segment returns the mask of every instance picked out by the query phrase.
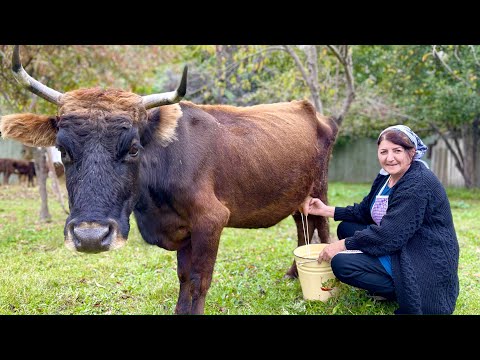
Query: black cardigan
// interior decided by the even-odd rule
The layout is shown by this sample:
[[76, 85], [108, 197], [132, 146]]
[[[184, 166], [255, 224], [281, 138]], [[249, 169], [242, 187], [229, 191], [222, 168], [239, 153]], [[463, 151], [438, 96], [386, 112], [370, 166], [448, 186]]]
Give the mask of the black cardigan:
[[407, 171], [392, 189], [389, 198], [388, 208], [379, 227], [374, 223], [370, 214], [370, 204], [389, 175], [379, 175], [375, 178], [369, 194], [357, 205], [335, 208], [334, 219], [371, 224], [367, 229], [357, 232], [351, 237], [345, 239], [346, 249], [357, 249], [374, 256], [391, 255], [393, 278], [399, 308], [394, 312], [398, 314], [453, 314], [459, 291], [458, 269], [459, 247], [454, 227], [450, 205], [444, 188], [434, 173], [418, 161], [414, 161]]

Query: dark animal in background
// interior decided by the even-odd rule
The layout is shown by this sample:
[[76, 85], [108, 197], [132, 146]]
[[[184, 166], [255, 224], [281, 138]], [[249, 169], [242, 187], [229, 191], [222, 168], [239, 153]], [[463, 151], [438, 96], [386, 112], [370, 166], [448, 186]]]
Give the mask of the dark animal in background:
[[10, 176], [14, 174], [18, 175], [19, 179], [19, 183], [22, 183], [23, 178], [27, 179], [28, 183], [28, 186], [33, 185], [33, 178], [35, 175], [34, 163], [24, 160], [20, 159], [6, 158], [0, 158], [0, 174], [4, 173], [3, 174], [3, 184], [8, 185]]
[[14, 173], [18, 175], [20, 183], [22, 182], [22, 178], [26, 178], [27, 186], [35, 186], [34, 181], [35, 175], [36, 177], [35, 168], [35, 164], [33, 161], [21, 160], [16, 160], [13, 164], [14, 169], [15, 167], [15, 171]]
[[[9, 182], [9, 177], [13, 174], [18, 175], [20, 184], [25, 182], [29, 186], [35, 186], [34, 180], [36, 176], [35, 167], [35, 163], [31, 161], [19, 159], [4, 158], [0, 158], [0, 176], [3, 172], [3, 182], [6, 186]], [[53, 164], [57, 178], [61, 178], [64, 174], [64, 168], [62, 162], [54, 162]], [[2, 183], [0, 180], [0, 186]]]
[[16, 159], [4, 158], [0, 158], [0, 175], [3, 174], [3, 183], [4, 185], [8, 185], [10, 176], [15, 172], [14, 164], [15, 160]]
[[[198, 105], [180, 100], [186, 93], [186, 67], [178, 90], [167, 93], [141, 96], [123, 90], [94, 88], [74, 90], [63, 94], [45, 86], [29, 76], [22, 67], [16, 46], [12, 67], [18, 79], [36, 94], [59, 106], [58, 117], [29, 114], [5, 115], [0, 121], [0, 130], [4, 137], [15, 139], [29, 146], [56, 146], [61, 151], [65, 172], [70, 208], [64, 231], [66, 246], [74, 250], [93, 253], [117, 248], [125, 244], [129, 231], [129, 217], [133, 210], [142, 237], [149, 243], [177, 252], [177, 272], [181, 286], [175, 312], [181, 314], [204, 314], [205, 298], [211, 282], [221, 234], [224, 227], [263, 228], [272, 226], [292, 214], [297, 225], [298, 245], [304, 244], [302, 223], [297, 208], [309, 194], [327, 201], [327, 177], [328, 163], [337, 132], [336, 122], [318, 114], [308, 100], [243, 107], [220, 105]], [[308, 219], [309, 237], [317, 229], [321, 242], [329, 242], [328, 219], [311, 215]], [[286, 274], [291, 277], [298, 276], [294, 262]]]

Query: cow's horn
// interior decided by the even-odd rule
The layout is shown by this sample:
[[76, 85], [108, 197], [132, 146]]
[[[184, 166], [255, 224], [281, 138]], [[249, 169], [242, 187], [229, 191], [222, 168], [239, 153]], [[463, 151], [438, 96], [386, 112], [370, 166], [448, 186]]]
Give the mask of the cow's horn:
[[188, 68], [186, 65], [183, 70], [182, 78], [179, 86], [175, 91], [158, 94], [154, 94], [143, 96], [143, 103], [146, 109], [148, 109], [159, 106], [177, 103], [184, 97], [186, 93], [187, 81], [187, 72]]
[[32, 92], [46, 100], [57, 105], [59, 105], [61, 97], [63, 94], [44, 85], [30, 76], [24, 69], [21, 63], [19, 53], [19, 46], [15, 45], [12, 58], [12, 70], [15, 77], [18, 82], [29, 89]]

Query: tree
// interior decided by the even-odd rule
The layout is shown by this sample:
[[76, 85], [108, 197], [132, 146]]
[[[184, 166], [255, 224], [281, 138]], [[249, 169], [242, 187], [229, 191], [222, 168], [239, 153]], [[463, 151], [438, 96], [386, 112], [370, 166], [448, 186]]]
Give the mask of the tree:
[[[331, 105], [329, 114], [334, 117], [340, 127], [355, 97], [355, 87], [353, 73], [352, 53], [348, 45], [335, 46], [334, 44], [325, 46], [338, 62], [332, 66], [324, 60], [325, 68], [322, 79], [322, 84], [324, 89], [334, 89], [328, 92], [332, 95]], [[285, 45], [284, 48], [294, 60], [296, 65], [299, 70], [309, 89], [311, 94], [311, 98], [317, 110], [321, 113], [325, 113], [322, 98], [319, 74], [319, 52], [327, 59], [327, 54], [324, 50], [322, 53], [323, 46], [309, 45], [297, 46], [305, 55], [305, 59], [303, 63], [292, 46]], [[339, 93], [345, 93], [341, 106], [338, 106]], [[328, 79], [332, 80], [330, 85]]]
[[[409, 46], [373, 46], [365, 47], [357, 53], [356, 62], [364, 67], [356, 72], [366, 81], [371, 81], [373, 86], [383, 95], [376, 104], [383, 112], [382, 116], [389, 121], [401, 122], [414, 128], [421, 134], [435, 133], [445, 141], [450, 152], [456, 160], [456, 166], [464, 178], [466, 187], [470, 188], [477, 184], [475, 164], [478, 151], [480, 101], [478, 84], [479, 78], [479, 63], [477, 58], [478, 46], [460, 46], [456, 45], [440, 46], [421, 45]], [[463, 147], [459, 140], [463, 138]]]
[[[478, 148], [480, 116], [480, 89], [479, 85], [480, 77], [479, 46], [467, 45], [459, 45], [439, 46], [433, 45], [431, 52], [424, 56], [424, 60], [431, 54], [434, 60], [436, 69], [434, 81], [437, 85], [436, 104], [441, 112], [432, 117], [431, 125], [434, 129], [443, 139], [455, 159], [457, 168], [464, 177], [466, 187], [471, 188], [477, 185], [476, 170]], [[460, 146], [459, 139], [463, 139], [463, 146]], [[447, 131], [450, 136], [445, 136]]]

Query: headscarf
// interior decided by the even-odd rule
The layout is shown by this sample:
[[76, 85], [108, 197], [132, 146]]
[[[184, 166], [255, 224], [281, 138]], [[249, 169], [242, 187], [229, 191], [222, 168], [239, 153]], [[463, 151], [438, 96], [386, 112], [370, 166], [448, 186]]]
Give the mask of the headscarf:
[[[427, 163], [420, 159], [426, 152], [428, 148], [423, 142], [408, 126], [402, 125], [397, 125], [391, 126], [385, 129], [379, 134], [379, 139], [383, 133], [390, 130], [396, 130], [400, 131], [406, 135], [410, 140], [413, 144], [416, 150], [413, 160], [422, 162], [427, 168], [429, 168]], [[385, 175], [389, 175], [383, 168], [380, 170], [380, 174]]]

